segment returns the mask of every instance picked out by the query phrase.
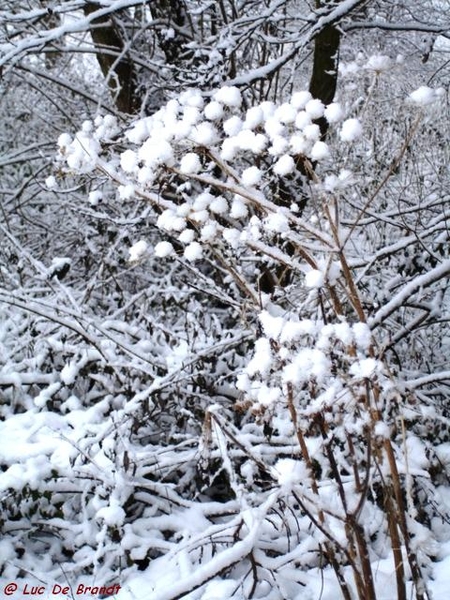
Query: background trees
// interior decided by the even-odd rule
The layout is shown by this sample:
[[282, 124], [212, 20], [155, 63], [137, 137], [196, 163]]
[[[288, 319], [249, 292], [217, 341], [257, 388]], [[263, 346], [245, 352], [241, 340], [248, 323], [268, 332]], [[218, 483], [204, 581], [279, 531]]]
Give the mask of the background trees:
[[[2, 170], [1, 325], [2, 453], [3, 574], [10, 579], [30, 572], [50, 582], [67, 578], [72, 584], [93, 573], [97, 581], [142, 586], [144, 570], [150, 597], [227, 597], [291, 598], [320, 589], [313, 569], [334, 570], [344, 597], [376, 598], [381, 572], [396, 573], [397, 597], [403, 598], [412, 584], [419, 599], [448, 533], [448, 231], [448, 96], [438, 87], [447, 81], [447, 26], [439, 4], [323, 3], [313, 8], [296, 2], [120, 2], [4, 3], [2, 10]], [[337, 92], [333, 68], [337, 48], [340, 56]], [[308, 87], [321, 102], [296, 91]]]

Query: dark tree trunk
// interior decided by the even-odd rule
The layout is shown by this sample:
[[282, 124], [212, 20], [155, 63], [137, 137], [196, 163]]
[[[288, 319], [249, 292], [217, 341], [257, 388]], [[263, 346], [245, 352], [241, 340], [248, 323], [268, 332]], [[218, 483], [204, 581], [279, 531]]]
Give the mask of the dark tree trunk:
[[[313, 69], [310, 81], [309, 90], [313, 97], [319, 99], [326, 105], [330, 104], [334, 98], [337, 84], [340, 37], [340, 32], [335, 26], [331, 25], [325, 27], [316, 37], [314, 43]], [[326, 119], [322, 117], [316, 121], [320, 128], [322, 139], [326, 137], [328, 126]]]
[[[141, 100], [138, 88], [137, 74], [133, 60], [125, 53], [124, 42], [119, 27], [114, 21], [114, 16], [106, 15], [94, 19], [91, 23], [90, 33], [97, 50], [97, 59], [103, 74], [107, 81], [115, 103], [119, 111], [130, 114], [138, 112], [141, 106]], [[88, 2], [84, 7], [84, 12], [87, 17], [102, 7], [94, 2]], [[102, 52], [102, 49], [109, 52]]]

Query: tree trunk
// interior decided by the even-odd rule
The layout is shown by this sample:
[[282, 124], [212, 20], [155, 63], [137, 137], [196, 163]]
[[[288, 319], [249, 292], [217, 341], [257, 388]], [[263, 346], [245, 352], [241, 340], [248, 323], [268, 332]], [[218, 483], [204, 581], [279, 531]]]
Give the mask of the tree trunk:
[[[330, 25], [323, 28], [316, 37], [314, 43], [313, 69], [310, 81], [309, 90], [313, 97], [319, 99], [326, 105], [330, 104], [333, 101], [337, 85], [340, 38], [340, 33], [336, 26]], [[322, 139], [325, 139], [328, 127], [327, 120], [323, 117], [316, 121], [320, 128]], [[318, 9], [326, 6], [329, 0], [317, 0], [316, 5]]]
[[[130, 114], [138, 112], [141, 106], [141, 99], [138, 90], [138, 84], [136, 70], [133, 61], [126, 52], [123, 38], [113, 16], [106, 15], [94, 19], [91, 23], [90, 32], [94, 43], [97, 49], [97, 59], [103, 74], [108, 83], [109, 88], [112, 94], [115, 104], [119, 111]], [[87, 2], [84, 8], [84, 12], [87, 17], [102, 7], [93, 2]], [[107, 54], [101, 50], [108, 50]]]

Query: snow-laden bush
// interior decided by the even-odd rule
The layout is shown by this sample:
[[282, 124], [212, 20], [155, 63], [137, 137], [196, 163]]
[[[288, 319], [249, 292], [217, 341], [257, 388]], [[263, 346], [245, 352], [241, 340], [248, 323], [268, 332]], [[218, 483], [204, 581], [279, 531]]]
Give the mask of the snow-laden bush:
[[[8, 403], [3, 409], [8, 446], [0, 479], [8, 560], [2, 576], [15, 577], [19, 568], [28, 568], [46, 548], [39, 569], [49, 579], [62, 579], [58, 564], [72, 580], [91, 571], [102, 584], [118, 579], [133, 591], [133, 572], [147, 568], [148, 598], [212, 597], [296, 598], [311, 584], [312, 568], [333, 568], [344, 597], [376, 598], [375, 562], [385, 560], [395, 572], [398, 599], [412, 583], [417, 598], [427, 598], [426, 580], [440, 534], [438, 520], [448, 521], [447, 509], [438, 489], [448, 475], [443, 466], [448, 439], [439, 426], [446, 422], [445, 387], [450, 375], [444, 366], [448, 343], [448, 235], [445, 160], [447, 151], [432, 117], [445, 111], [440, 93], [415, 93], [396, 101], [383, 129], [377, 93], [372, 88], [363, 103], [355, 101], [353, 89], [344, 92], [342, 102], [326, 106], [306, 92], [296, 92], [281, 106], [268, 102], [248, 107], [238, 88], [224, 87], [206, 98], [193, 89], [172, 100], [155, 114], [123, 128], [110, 116], [85, 123], [79, 133], [59, 137], [59, 169], [91, 189], [85, 204], [95, 205], [105, 185], [103, 214], [114, 222], [114, 212], [130, 216], [123, 245], [114, 241], [116, 252], [129, 248], [126, 270], [103, 276], [87, 290], [73, 290], [55, 278], [59, 307], [48, 297], [2, 291], [2, 300], [17, 310], [3, 315], [3, 356], [14, 356], [14, 328], [33, 328], [40, 334], [30, 357], [18, 347], [14, 366], [5, 364], [2, 375]], [[377, 60], [363, 68], [377, 79], [386, 62]], [[434, 135], [433, 162], [426, 161], [425, 142]], [[331, 129], [323, 140], [317, 120], [325, 116]], [[421, 345], [425, 335], [433, 341], [426, 357]], [[118, 192], [111, 198], [111, 181]]]

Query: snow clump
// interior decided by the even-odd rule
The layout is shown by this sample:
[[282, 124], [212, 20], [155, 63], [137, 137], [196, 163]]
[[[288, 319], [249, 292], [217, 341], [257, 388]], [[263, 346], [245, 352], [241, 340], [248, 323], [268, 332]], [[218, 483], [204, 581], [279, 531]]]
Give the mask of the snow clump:
[[324, 111], [324, 115], [327, 121], [331, 124], [337, 123], [342, 119], [344, 115], [344, 111], [342, 107], [339, 103], [331, 103], [326, 107]]
[[437, 101], [442, 95], [442, 90], [436, 90], [431, 88], [427, 86], [421, 86], [409, 95], [408, 100], [413, 104], [417, 106], [424, 107], [429, 105]]
[[312, 94], [308, 91], [298, 91], [300, 92], [295, 92], [292, 96], [291, 100], [291, 104], [298, 110], [304, 109], [308, 102], [312, 99]]
[[316, 141], [311, 150], [311, 160], [318, 161], [323, 160], [329, 157], [330, 153], [328, 145], [324, 142], [320, 141]]
[[57, 183], [56, 178], [52, 175], [48, 177], [47, 177], [45, 181], [45, 183], [46, 187], [50, 190], [57, 188]]
[[273, 168], [274, 172], [275, 173], [280, 176], [285, 176], [292, 172], [295, 168], [295, 163], [293, 158], [289, 155], [282, 155], [275, 164]]
[[374, 55], [370, 57], [365, 65], [365, 69], [373, 71], [378, 74], [379, 74], [390, 69], [392, 64], [390, 57], [383, 55]]
[[201, 163], [199, 158], [196, 153], [189, 153], [184, 155], [180, 163], [180, 171], [185, 174], [193, 174], [198, 173], [201, 169]]
[[361, 137], [362, 133], [362, 128], [361, 124], [359, 120], [355, 118], [350, 118], [345, 121], [342, 125], [340, 135], [340, 139], [345, 142], [352, 142], [356, 140]]
[[234, 86], [226, 86], [219, 89], [214, 95], [214, 99], [219, 102], [226, 106], [239, 108], [241, 106], [242, 100], [241, 94], [238, 88]]
[[201, 259], [202, 255], [202, 246], [197, 242], [192, 242], [185, 248], [184, 253], [184, 257], [189, 261], [193, 261]]
[[254, 186], [260, 182], [262, 177], [262, 173], [261, 173], [260, 169], [255, 166], [253, 166], [244, 170], [241, 177], [241, 180], [244, 186], [250, 186], [248, 187]]
[[298, 460], [284, 458], [278, 460], [273, 468], [273, 472], [280, 486], [284, 488], [291, 489], [296, 485], [301, 483], [304, 484], [308, 479], [308, 473], [304, 463]]
[[216, 101], [212, 101], [205, 107], [204, 112], [206, 118], [210, 120], [217, 120], [223, 117], [224, 111], [222, 104]]
[[142, 258], [146, 254], [148, 250], [148, 243], [144, 240], [140, 240], [132, 245], [129, 249], [129, 262], [135, 262]]
[[103, 194], [102, 191], [98, 190], [93, 190], [95, 191], [90, 192], [88, 196], [88, 200], [91, 205], [92, 206], [96, 206], [101, 202], [103, 198]]
[[382, 371], [382, 363], [372, 358], [368, 358], [355, 362], [350, 368], [350, 373], [357, 379], [369, 378], [373, 377], [376, 373]]
[[154, 252], [156, 256], [161, 258], [163, 257], [167, 257], [173, 254], [174, 253], [174, 249], [171, 243], [166, 241], [163, 241], [158, 243], [155, 247]]
[[305, 284], [307, 288], [314, 289], [318, 289], [323, 287], [325, 279], [323, 272], [319, 270], [313, 269], [305, 274]]

